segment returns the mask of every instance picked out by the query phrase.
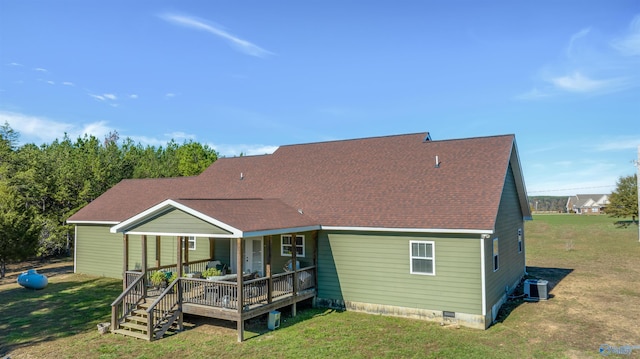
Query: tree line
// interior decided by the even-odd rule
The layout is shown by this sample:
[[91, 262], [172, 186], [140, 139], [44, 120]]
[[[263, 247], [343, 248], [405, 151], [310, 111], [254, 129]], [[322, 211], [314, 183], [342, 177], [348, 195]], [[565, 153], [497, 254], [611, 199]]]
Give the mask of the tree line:
[[19, 134], [6, 123], [0, 127], [0, 277], [4, 276], [6, 262], [36, 256], [45, 257], [69, 252], [73, 238], [73, 226], [66, 224], [66, 220], [74, 213], [123, 179], [173, 177], [198, 175], [218, 158], [218, 152], [206, 145], [191, 141], [180, 144], [172, 140], [165, 146], [144, 146], [128, 138], [121, 141], [118, 132], [111, 132], [102, 140], [90, 135], [85, 135], [73, 140], [67, 135], [48, 144], [36, 145], [31, 143], [19, 145]]

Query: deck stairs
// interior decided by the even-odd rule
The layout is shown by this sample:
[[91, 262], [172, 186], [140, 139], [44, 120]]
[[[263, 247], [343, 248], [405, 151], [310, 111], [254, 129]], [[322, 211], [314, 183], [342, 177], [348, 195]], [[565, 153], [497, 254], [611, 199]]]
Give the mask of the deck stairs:
[[179, 331], [178, 321], [179, 311], [176, 307], [164, 316], [153, 330], [153, 335], [149, 335], [148, 330], [148, 315], [147, 310], [153, 302], [152, 298], [147, 298], [144, 302], [138, 304], [136, 308], [119, 324], [120, 328], [112, 331], [114, 333], [151, 341], [151, 340], [160, 339], [167, 335], [172, 335]]

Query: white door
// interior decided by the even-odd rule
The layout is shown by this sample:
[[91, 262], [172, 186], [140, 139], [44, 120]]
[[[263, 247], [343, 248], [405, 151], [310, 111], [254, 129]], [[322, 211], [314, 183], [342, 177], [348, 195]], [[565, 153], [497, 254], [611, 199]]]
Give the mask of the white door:
[[[243, 269], [245, 273], [258, 272], [260, 276], [263, 276], [264, 271], [263, 248], [263, 237], [257, 237], [255, 238], [248, 238], [244, 239], [244, 245], [245, 247]], [[235, 273], [237, 267], [236, 263], [237, 253], [237, 242], [233, 239], [231, 249], [231, 259], [232, 269]]]

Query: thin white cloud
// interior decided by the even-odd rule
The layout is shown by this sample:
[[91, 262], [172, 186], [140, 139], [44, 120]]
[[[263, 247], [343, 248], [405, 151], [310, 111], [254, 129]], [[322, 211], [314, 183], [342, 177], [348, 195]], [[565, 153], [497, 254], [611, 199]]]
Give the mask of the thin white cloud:
[[176, 96], [176, 94], [174, 93], [166, 93], [165, 96], [165, 98], [172, 98]]
[[176, 132], [165, 134], [166, 137], [176, 140], [184, 140], [188, 139], [192, 140], [196, 138], [196, 135], [192, 134], [188, 134], [183, 132], [177, 131], [179, 132]]
[[164, 14], [159, 16], [161, 19], [174, 24], [208, 32], [225, 40], [238, 50], [248, 55], [263, 58], [269, 55], [273, 55], [273, 53], [258, 46], [248, 41], [233, 35], [213, 25], [193, 17], [170, 14]]
[[535, 78], [535, 82], [532, 90], [515, 96], [519, 100], [538, 100], [542, 98], [571, 95], [602, 95], [626, 90], [640, 86], [640, 62], [627, 57], [640, 55], [640, 15], [636, 15], [632, 20], [629, 26], [629, 30], [622, 35], [617, 37], [611, 34], [604, 34], [596, 28], [587, 27], [580, 30], [571, 35], [564, 50], [564, 55], [557, 60], [542, 66]]
[[117, 96], [113, 94], [103, 94], [104, 98], [114, 101], [117, 100]]
[[74, 87], [75, 85], [75, 84], [71, 82], [66, 81], [62, 83], [62, 84], [66, 86], [70, 86]]
[[566, 49], [566, 55], [570, 58], [573, 54], [574, 47], [576, 42], [583, 38], [587, 36], [591, 30], [591, 28], [585, 28], [576, 33], [571, 36], [569, 43]]
[[42, 117], [13, 112], [0, 111], [0, 123], [7, 123], [15, 130], [20, 133], [20, 139], [26, 142], [45, 143], [49, 143], [57, 139], [63, 139], [65, 132], [72, 139], [85, 135], [92, 135], [98, 138], [102, 138], [112, 130], [105, 121], [101, 121], [79, 125], [61, 122]]
[[138, 95], [136, 94], [132, 94], [128, 96], [130, 97], [128, 98], [133, 99], [138, 99]]
[[614, 39], [611, 43], [612, 47], [622, 54], [626, 56], [640, 56], [640, 15], [636, 15], [632, 21], [629, 26], [629, 32], [624, 36], [618, 39]]
[[608, 141], [600, 143], [595, 145], [595, 150], [599, 152], [610, 151], [615, 151], [635, 149], [640, 145], [640, 135], [635, 137], [623, 137], [612, 139]]
[[589, 92], [598, 91], [614, 85], [617, 80], [612, 79], [606, 80], [595, 80], [588, 77], [579, 72], [575, 72], [572, 74], [558, 77], [550, 79], [550, 82], [560, 89], [573, 92]]
[[21, 67], [25, 66], [21, 64], [16, 62], [10, 62], [12, 63], [8, 63], [7, 66], [11, 66]]
[[34, 71], [41, 72], [48, 72], [48, 70], [44, 68], [34, 68]]
[[55, 85], [55, 82], [53, 81], [49, 81], [51, 80], [47, 81], [46, 82], [51, 85]]
[[92, 97], [100, 101], [105, 101], [106, 99], [106, 98], [100, 95], [90, 94], [88, 95]]
[[212, 148], [222, 156], [227, 157], [239, 156], [241, 153], [245, 155], [259, 155], [270, 154], [274, 152], [278, 149], [278, 146], [265, 145], [257, 144], [210, 144], [209, 146]]
[[100, 101], [104, 102], [111, 101], [115, 101], [117, 100], [117, 96], [113, 94], [108, 93], [99, 95], [89, 93], [88, 95], [93, 98]]

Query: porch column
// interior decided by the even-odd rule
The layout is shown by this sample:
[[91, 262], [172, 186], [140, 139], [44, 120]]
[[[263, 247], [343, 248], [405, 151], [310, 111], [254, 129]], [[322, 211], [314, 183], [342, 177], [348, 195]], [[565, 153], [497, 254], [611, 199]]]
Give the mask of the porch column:
[[148, 266], [147, 259], [147, 237], [146, 235], [142, 235], [141, 240], [142, 248], [142, 254], [141, 263], [143, 274], [146, 274]]
[[[184, 237], [183, 239], [184, 247], [185, 245], [184, 252], [184, 261], [187, 266], [189, 265], [189, 237]], [[190, 268], [189, 271], [191, 271]]]
[[178, 236], [177, 239], [178, 244], [177, 247], [177, 271], [178, 277], [182, 277], [183, 275], [183, 259], [182, 261], [183, 255], [182, 251], [183, 252], [182, 248], [183, 238], [182, 236]]
[[[209, 258], [211, 261], [215, 259], [215, 239], [210, 237], [209, 240]], [[223, 273], [223, 275], [225, 274], [227, 273]]]
[[243, 238], [237, 238], [237, 303], [238, 319], [237, 324], [238, 342], [242, 342], [244, 337], [244, 321], [242, 317], [243, 309], [244, 305], [243, 280], [243, 267], [244, 257]]
[[292, 316], [296, 317], [297, 311], [297, 304], [298, 286], [298, 282], [297, 263], [296, 265], [297, 259], [297, 233], [292, 233], [292, 250], [291, 254], [293, 274], [293, 286], [292, 291], [293, 289], [292, 295], [294, 299], [292, 306]]
[[128, 259], [129, 245], [128, 235], [124, 233], [123, 238], [123, 291], [126, 290], [128, 284], [127, 281], [127, 275], [129, 258]]
[[156, 242], [155, 249], [156, 247], [155, 260], [155, 267], [158, 268], [160, 267], [161, 263], [161, 238], [160, 236], [156, 236], [155, 239], [155, 244]]
[[271, 266], [272, 258], [272, 235], [268, 235], [267, 238], [266, 263], [265, 274], [267, 278], [268, 288], [267, 295], [267, 299], [268, 303], [272, 303], [273, 282], [272, 275], [272, 264]]

